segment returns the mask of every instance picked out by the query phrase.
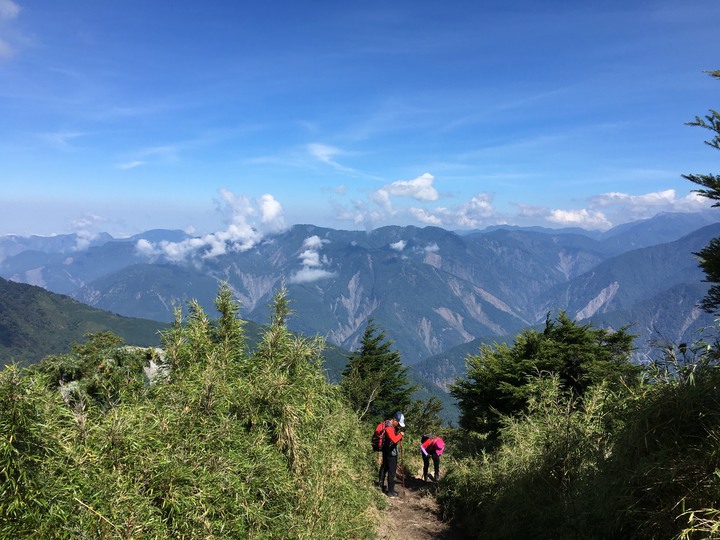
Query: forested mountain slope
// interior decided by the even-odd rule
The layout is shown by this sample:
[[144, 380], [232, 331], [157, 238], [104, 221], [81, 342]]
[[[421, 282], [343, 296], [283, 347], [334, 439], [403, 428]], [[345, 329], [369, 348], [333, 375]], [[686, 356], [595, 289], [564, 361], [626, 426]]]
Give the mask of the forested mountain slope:
[[25, 364], [36, 362], [48, 355], [68, 352], [71, 343], [82, 341], [85, 334], [103, 331], [110, 331], [121, 337], [129, 344], [141, 346], [159, 346], [160, 340], [159, 331], [167, 325], [156, 321], [126, 317], [87, 306], [69, 297], [52, 293], [39, 287], [13, 282], [0, 278], [0, 357], [3, 364], [14, 362]]

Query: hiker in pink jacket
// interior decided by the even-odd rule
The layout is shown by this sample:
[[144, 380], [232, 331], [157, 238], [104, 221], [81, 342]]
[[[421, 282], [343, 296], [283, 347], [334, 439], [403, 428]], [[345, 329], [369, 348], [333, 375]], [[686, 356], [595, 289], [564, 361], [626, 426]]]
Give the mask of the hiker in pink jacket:
[[434, 476], [431, 477], [433, 481], [438, 481], [439, 477], [439, 473], [440, 457], [444, 450], [444, 442], [442, 438], [432, 435], [423, 435], [421, 439], [421, 445], [420, 447], [424, 464], [423, 467], [423, 478], [426, 483], [428, 480], [428, 472], [430, 459], [432, 458], [434, 467]]

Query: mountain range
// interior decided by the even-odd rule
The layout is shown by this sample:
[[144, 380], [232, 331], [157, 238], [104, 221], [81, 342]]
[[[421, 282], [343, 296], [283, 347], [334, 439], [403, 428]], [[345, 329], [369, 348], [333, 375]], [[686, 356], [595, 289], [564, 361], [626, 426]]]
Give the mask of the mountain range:
[[[630, 331], [637, 335], [638, 358], [647, 353], [650, 343], [659, 337], [675, 341], [691, 341], [700, 327], [712, 324], [712, 318], [696, 307], [708, 287], [693, 255], [720, 233], [720, 226], [714, 213], [666, 213], [601, 232], [570, 229], [495, 227], [476, 231], [454, 232], [435, 227], [385, 227], [369, 231], [345, 231], [300, 224], [250, 245], [228, 243], [220, 250], [180, 231], [153, 230], [128, 238], [117, 239], [105, 234], [92, 237], [69, 235], [50, 237], [0, 237], [0, 276], [9, 280], [39, 286], [99, 309], [125, 316], [170, 322], [175, 308], [194, 298], [211, 313], [220, 282], [227, 282], [241, 305], [241, 317], [264, 325], [273, 294], [284, 285], [295, 314], [289, 321], [290, 329], [309, 335], [323, 335], [334, 346], [354, 351], [370, 318], [384, 331], [407, 363], [438, 381], [463, 368], [454, 351], [476, 351], [479, 343], [510, 339], [523, 328], [542, 324], [548, 314], [562, 310], [578, 320], [609, 328], [631, 325]], [[443, 375], [443, 355], [449, 354], [455, 367]]]

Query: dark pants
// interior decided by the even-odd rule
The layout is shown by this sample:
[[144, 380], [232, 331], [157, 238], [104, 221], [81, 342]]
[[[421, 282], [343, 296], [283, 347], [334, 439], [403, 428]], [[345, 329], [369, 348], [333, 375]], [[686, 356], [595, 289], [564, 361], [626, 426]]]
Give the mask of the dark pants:
[[384, 485], [385, 477], [387, 474], [387, 490], [389, 494], [395, 491], [395, 480], [398, 458], [397, 454], [393, 455], [389, 452], [383, 452], [383, 460], [380, 468], [379, 477], [379, 482], [381, 487]]
[[440, 456], [434, 453], [424, 454], [422, 454], [423, 460], [423, 480], [427, 481], [429, 465], [430, 460], [432, 457], [434, 468], [434, 480], [438, 482], [439, 470]]
[[387, 471], [385, 459], [383, 455], [381, 455], [381, 463], [379, 469], [378, 480], [378, 484], [381, 489], [384, 490], [384, 486], [385, 478]]

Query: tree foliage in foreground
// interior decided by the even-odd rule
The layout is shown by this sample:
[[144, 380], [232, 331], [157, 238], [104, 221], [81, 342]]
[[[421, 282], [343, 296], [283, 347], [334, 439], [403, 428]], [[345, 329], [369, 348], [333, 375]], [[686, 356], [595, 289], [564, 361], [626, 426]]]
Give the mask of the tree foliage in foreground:
[[[696, 254], [700, 259], [700, 266], [706, 275], [706, 281], [713, 283], [701, 304], [704, 310], [710, 313], [717, 312], [720, 307], [720, 238], [713, 238], [706, 247]], [[720, 206], [720, 176], [713, 174], [689, 174], [682, 177], [702, 187], [694, 192], [713, 201], [713, 207]], [[696, 116], [693, 122], [688, 122], [688, 125], [699, 127], [709, 130], [713, 135], [710, 140], [705, 141], [708, 146], [720, 151], [720, 113], [712, 109], [703, 117]], [[709, 71], [710, 76], [720, 80], [720, 70]]]
[[[273, 318], [256, 350], [246, 352], [242, 332], [229, 292], [223, 287], [218, 296], [219, 320], [212, 320], [193, 302], [185, 319], [180, 313], [164, 337], [165, 354], [152, 381], [143, 378], [142, 365], [135, 365], [131, 386], [104, 394], [79, 391], [75, 401], [64, 400], [62, 390], [73, 383], [85, 390], [84, 378], [98, 378], [98, 388], [105, 388], [104, 374], [111, 378], [126, 370], [107, 360], [113, 356], [93, 338], [66, 358], [56, 358], [41, 370], [4, 369], [0, 374], [0, 538], [370, 538], [375, 527], [374, 492], [367, 481], [372, 475], [365, 434], [335, 387], [327, 384], [320, 365], [322, 341], [292, 335], [286, 328], [287, 304], [283, 290], [275, 297]], [[68, 370], [77, 364], [86, 376]]]
[[542, 374], [552, 374], [556, 376], [561, 389], [575, 400], [582, 398], [592, 386], [604, 382], [614, 385], [631, 384], [640, 370], [629, 361], [633, 337], [624, 328], [614, 332], [576, 323], [562, 311], [554, 320], [548, 315], [543, 332], [527, 329], [518, 335], [512, 346], [503, 345], [490, 346], [483, 344], [479, 354], [466, 358], [467, 372], [451, 388], [451, 394], [457, 399], [460, 412], [460, 425], [467, 430], [490, 435], [491, 441], [497, 437], [503, 417], [517, 415], [525, 410], [534, 391], [532, 379]]
[[491, 539], [536, 538], [576, 539], [703, 539], [720, 537], [720, 372], [716, 339], [687, 346], [666, 346], [659, 359], [645, 368], [643, 384], [636, 386], [616, 386], [603, 382], [589, 386], [582, 399], [567, 390], [557, 374], [543, 373], [526, 383], [527, 406], [520, 412], [498, 415], [499, 442], [492, 452], [470, 453], [454, 462], [440, 487], [439, 497], [447, 515], [457, 519], [472, 537]]

